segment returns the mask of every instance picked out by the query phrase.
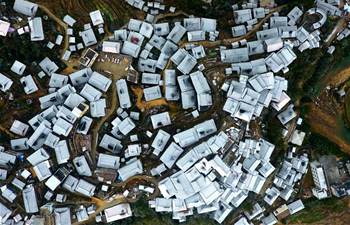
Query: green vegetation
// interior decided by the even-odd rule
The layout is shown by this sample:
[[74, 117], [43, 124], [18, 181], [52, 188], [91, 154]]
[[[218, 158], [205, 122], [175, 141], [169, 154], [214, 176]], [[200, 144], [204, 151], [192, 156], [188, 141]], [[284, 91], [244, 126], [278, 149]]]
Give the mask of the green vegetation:
[[299, 100], [303, 98], [312, 98], [318, 95], [320, 90], [323, 86], [322, 79], [328, 74], [340, 70], [349, 65], [350, 61], [350, 39], [345, 39], [340, 42], [335, 44], [336, 50], [333, 54], [333, 56], [331, 56], [325, 52], [327, 50], [321, 48], [303, 52], [304, 53], [299, 54], [297, 60], [291, 65], [290, 70], [287, 74], [287, 78], [289, 82], [289, 88], [288, 92], [293, 99]]
[[311, 146], [315, 148], [320, 155], [327, 155], [331, 154], [335, 155], [339, 157], [349, 157], [345, 153], [341, 151], [341, 149], [337, 145], [330, 141], [326, 138], [318, 134], [314, 133], [312, 133], [308, 138], [308, 142]]
[[288, 12], [296, 6], [301, 7], [301, 6], [307, 9], [312, 8], [314, 5], [315, 0], [294, 0], [292, 1], [288, 0], [275, 0], [275, 3], [280, 6], [281, 5], [289, 4], [285, 10]]
[[349, 93], [348, 93], [345, 98], [345, 114], [348, 126], [350, 123], [350, 97]]
[[284, 149], [285, 147], [284, 141], [283, 140], [281, 123], [280, 122], [275, 116], [267, 115], [267, 117], [263, 120], [266, 121], [266, 137], [269, 142], [274, 143], [277, 149]]
[[322, 54], [322, 49], [315, 49], [310, 51], [304, 52], [300, 54], [295, 62], [291, 65], [290, 70], [287, 74], [287, 78], [289, 83], [289, 87], [288, 94], [290, 94], [293, 99], [301, 99], [308, 91], [311, 87], [303, 84], [307, 82], [312, 79], [315, 79], [316, 75], [318, 78], [316, 71], [318, 67], [319, 61]]
[[286, 219], [285, 224], [303, 223], [307, 223], [308, 224], [318, 222], [325, 218], [325, 217], [331, 213], [339, 213], [343, 211], [347, 208], [347, 205], [345, 201], [335, 198], [330, 198], [319, 201], [321, 200], [314, 199], [304, 202], [305, 208], [304, 210], [299, 213], [296, 214], [291, 216]]

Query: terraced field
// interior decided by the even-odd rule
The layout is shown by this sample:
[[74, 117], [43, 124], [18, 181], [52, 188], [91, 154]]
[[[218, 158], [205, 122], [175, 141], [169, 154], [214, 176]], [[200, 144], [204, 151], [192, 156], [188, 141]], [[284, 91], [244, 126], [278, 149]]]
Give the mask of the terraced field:
[[75, 18], [79, 18], [78, 21], [81, 25], [82, 24], [89, 22], [89, 12], [99, 9], [104, 14], [106, 19], [108, 20], [109, 24], [115, 24], [121, 26], [126, 23], [128, 18], [137, 16], [132, 10], [130, 6], [126, 4], [126, 2], [122, 0], [53, 0], [36, 0], [35, 2], [43, 5], [50, 9], [53, 13], [59, 17], [63, 18], [64, 15], [69, 14]]

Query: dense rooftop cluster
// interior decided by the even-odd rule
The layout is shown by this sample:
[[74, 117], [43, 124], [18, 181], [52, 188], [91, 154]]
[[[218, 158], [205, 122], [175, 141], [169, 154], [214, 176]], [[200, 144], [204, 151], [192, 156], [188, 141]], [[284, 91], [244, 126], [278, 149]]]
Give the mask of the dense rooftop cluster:
[[[114, 184], [125, 183], [138, 176], [154, 179], [156, 183], [138, 185], [138, 190], [153, 196], [148, 203], [155, 211], [172, 213], [172, 219], [183, 222], [192, 214], [208, 214], [220, 224], [250, 196], [262, 196], [255, 203], [252, 211], [243, 213], [235, 224], [244, 225], [258, 220], [265, 225], [274, 225], [280, 219], [304, 209], [303, 202], [295, 197], [302, 178], [308, 170], [309, 155], [295, 150], [302, 145], [305, 133], [298, 129], [302, 122], [288, 94], [288, 81], [284, 76], [299, 53], [309, 49], [320, 48], [322, 43], [320, 29], [325, 24], [328, 15], [341, 16], [343, 12], [337, 6], [337, 2], [316, 1], [315, 7], [305, 12], [296, 6], [285, 16], [253, 0], [241, 5], [232, 5], [234, 24], [232, 28], [233, 41], [225, 45], [220, 42], [217, 20], [193, 16], [172, 22], [158, 22], [158, 15], [176, 12], [176, 8], [157, 2], [145, 2], [141, 0], [126, 0], [128, 4], [146, 13], [145, 19], [130, 19], [126, 25], [114, 31], [113, 35], [99, 42], [94, 33], [105, 34], [103, 14], [99, 9], [90, 13], [91, 23], [87, 23], [76, 38], [76, 19], [69, 15], [64, 16], [63, 21], [67, 25], [66, 34], [59, 34], [54, 41], [48, 41], [47, 47], [51, 49], [62, 44], [66, 35], [68, 46], [60, 58], [66, 62], [82, 51], [80, 69], [68, 74], [63, 74], [58, 65], [47, 56], [36, 64], [41, 71], [36, 75], [40, 79], [48, 79], [44, 95], [39, 96], [40, 112], [27, 121], [14, 120], [9, 131], [17, 136], [0, 147], [0, 180], [8, 182], [1, 186], [0, 213], [0, 222], [6, 224], [47, 224], [39, 212], [45, 209], [54, 217], [56, 225], [61, 224], [69, 225], [74, 221], [82, 222], [90, 220], [107, 223], [133, 216], [128, 200], [133, 194], [129, 190], [119, 193], [124, 199], [121, 204], [116, 204], [97, 213], [94, 201], [74, 207], [67, 203], [70, 194], [90, 199], [94, 197], [113, 200], [108, 191], [113, 189]], [[250, 124], [269, 114], [277, 115], [290, 146], [281, 165], [273, 165], [272, 157], [276, 146], [265, 138], [252, 135]], [[136, 86], [142, 90], [142, 101], [148, 103], [163, 99], [180, 106], [181, 110], [191, 113], [194, 118], [201, 118], [199, 123], [179, 129], [168, 107], [150, 111], [147, 125], [143, 124], [145, 111], [137, 109], [131, 89]], [[31, 41], [45, 41], [42, 18], [35, 16], [39, 5], [23, 0], [16, 0], [12, 9], [27, 17], [27, 25], [17, 29], [18, 36], [29, 32]], [[17, 76], [27, 96], [37, 93], [41, 90], [36, 77], [27, 73], [27, 66], [18, 59], [12, 64], [10, 74]], [[217, 85], [207, 77], [204, 60], [207, 56], [209, 46], [217, 44], [214, 62], [225, 66], [225, 80], [218, 90], [213, 87]], [[104, 61], [98, 55], [103, 53], [120, 56], [112, 64], [120, 64], [122, 60], [128, 61], [121, 77], [116, 78], [112, 71], [93, 69], [94, 63]], [[218, 108], [223, 111], [232, 125], [228, 127], [218, 126], [217, 118], [200, 117], [215, 104], [214, 91], [221, 91], [225, 103]], [[317, 198], [328, 197], [324, 172], [318, 162], [312, 162], [311, 167], [316, 186], [313, 192]], [[5, 72], [0, 74], [0, 91], [9, 93], [14, 82]], [[110, 92], [116, 92], [117, 107], [110, 120], [108, 113]], [[310, 26], [301, 25], [302, 17], [317, 14], [320, 20]], [[0, 35], [5, 36], [10, 32], [11, 23], [0, 19]], [[100, 119], [107, 117], [102, 130], [93, 135], [92, 129]], [[339, 33], [338, 41], [350, 34], [347, 28]], [[80, 142], [89, 142], [81, 149], [76, 149], [77, 134]], [[145, 169], [146, 159], [155, 162], [149, 171]], [[16, 210], [15, 203], [19, 198], [23, 210]], [[247, 40], [244, 35], [254, 31], [256, 36]], [[343, 187], [334, 187], [340, 195]], [[139, 130], [143, 125], [145, 131], [142, 135]], [[327, 52], [334, 52], [334, 45]], [[95, 143], [98, 150], [92, 148]]]

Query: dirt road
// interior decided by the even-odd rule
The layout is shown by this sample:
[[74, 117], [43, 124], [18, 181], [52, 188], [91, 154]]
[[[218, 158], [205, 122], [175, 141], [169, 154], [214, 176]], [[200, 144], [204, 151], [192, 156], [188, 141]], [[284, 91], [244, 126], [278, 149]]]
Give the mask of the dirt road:
[[[103, 200], [96, 198], [95, 197], [91, 198], [91, 202], [96, 204], [97, 208], [95, 212], [95, 213], [89, 215], [89, 219], [85, 221], [81, 222], [76, 222], [72, 225], [92, 224], [97, 215], [104, 211], [106, 209], [122, 203], [134, 203], [140, 198], [127, 198], [120, 194], [115, 196], [113, 200], [109, 201]], [[115, 187], [125, 187], [129, 184], [136, 184], [138, 180], [139, 181], [146, 181], [147, 183], [151, 183], [154, 185], [155, 189], [154, 193], [148, 199], [152, 199], [159, 195], [159, 190], [157, 186], [158, 183], [154, 177], [150, 177], [145, 175], [136, 175], [138, 176], [134, 176], [123, 182], [117, 183], [113, 183], [112, 186]]]
[[39, 8], [43, 11], [52, 19], [60, 26], [63, 28], [64, 32], [63, 37], [64, 35], [64, 47], [62, 51], [61, 56], [61, 58], [67, 49], [68, 49], [69, 45], [68, 39], [69, 39], [67, 31], [68, 27], [69, 26], [65, 23], [48, 9], [47, 7], [41, 4], [39, 4]]
[[[94, 70], [99, 71], [104, 71], [108, 74], [109, 73], [112, 80], [111, 88], [109, 89], [107, 98], [106, 99], [108, 108], [104, 117], [100, 118], [92, 129], [91, 136], [92, 134], [91, 148], [91, 152], [92, 161], [95, 162], [97, 150], [98, 135], [101, 128], [103, 124], [115, 114], [116, 110], [119, 105], [118, 102], [116, 86], [116, 81], [126, 74], [127, 69], [131, 62], [130, 58], [119, 55], [120, 60], [118, 64], [108, 60], [110, 60], [112, 56], [108, 55], [107, 54], [108, 58], [104, 57], [104, 62], [100, 61], [101, 62], [96, 62], [94, 66]], [[99, 57], [102, 57], [106, 55], [103, 55]]]

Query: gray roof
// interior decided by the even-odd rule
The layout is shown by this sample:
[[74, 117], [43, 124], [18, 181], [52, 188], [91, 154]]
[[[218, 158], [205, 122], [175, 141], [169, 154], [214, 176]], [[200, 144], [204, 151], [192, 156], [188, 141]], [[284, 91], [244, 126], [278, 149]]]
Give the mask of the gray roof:
[[131, 42], [127, 41], [125, 41], [122, 48], [121, 53], [124, 54], [129, 55], [135, 58], [137, 58], [141, 50], [140, 46]]
[[171, 57], [171, 61], [174, 62], [175, 65], [179, 65], [181, 63], [188, 53], [185, 49], [181, 48], [177, 50]]
[[181, 96], [182, 108], [185, 109], [195, 108], [196, 104], [196, 94], [194, 90], [188, 90], [190, 91], [185, 91], [181, 92]]
[[94, 45], [97, 43], [97, 40], [93, 30], [91, 29], [89, 29], [81, 32], [81, 36], [83, 40], [84, 44], [86, 47]]
[[152, 73], [144, 73], [146, 72], [142, 73], [141, 83], [144, 84], [154, 85], [158, 85], [160, 81], [161, 77], [161, 75], [160, 74]]
[[241, 9], [243, 10], [238, 10], [234, 11], [234, 19], [236, 24], [240, 24], [248, 21], [252, 19], [253, 19], [252, 14], [252, 10], [250, 9]]
[[33, 169], [39, 181], [42, 181], [50, 177], [52, 174], [50, 170], [50, 164], [48, 160], [41, 162], [34, 166]]
[[195, 66], [197, 64], [197, 60], [192, 56], [189, 54], [186, 55], [186, 56], [181, 62], [178, 66], [177, 69], [181, 71], [184, 74], [189, 74]]
[[275, 38], [279, 36], [278, 29], [276, 28], [270, 28], [272, 29], [262, 30], [257, 32], [256, 35], [258, 40], [264, 40], [272, 38]]
[[70, 153], [68, 147], [67, 142], [66, 140], [62, 140], [55, 146], [55, 150], [56, 158], [58, 164], [62, 164], [67, 163], [70, 158]]
[[164, 72], [164, 84], [167, 85], [176, 85], [176, 71], [174, 70], [166, 69]]
[[207, 32], [214, 32], [216, 31], [217, 21], [216, 19], [205, 18], [201, 18], [201, 30]]
[[272, 16], [274, 17], [270, 17], [270, 28], [287, 26], [288, 24], [287, 25], [288, 18], [283, 16], [284, 17], [280, 16]]
[[289, 105], [286, 110], [285, 110], [279, 114], [278, 113], [278, 118], [284, 126], [286, 124], [296, 117], [297, 115], [293, 109], [294, 106], [293, 105]]
[[126, 29], [122, 29], [120, 30], [115, 30], [114, 33], [114, 39], [117, 41], [125, 41], [127, 38], [127, 31]]
[[118, 169], [120, 165], [120, 158], [116, 156], [100, 153], [98, 157], [97, 166], [99, 167], [113, 169]]
[[186, 147], [195, 143], [200, 139], [205, 137], [216, 132], [217, 128], [215, 123], [213, 119], [209, 120], [207, 120], [194, 126], [194, 127], [181, 132], [173, 136], [174, 139], [177, 144], [178, 142], [181, 147]]
[[72, 192], [74, 192], [79, 181], [78, 179], [71, 175], [68, 175], [68, 176], [65, 180], [63, 184], [63, 188], [64, 188], [69, 191]]
[[194, 87], [197, 94], [210, 93], [211, 90], [208, 83], [206, 78], [202, 72], [201, 71], [198, 71], [191, 73], [190, 76], [191, 79]]
[[289, 20], [288, 24], [291, 25], [295, 25], [295, 24], [302, 15], [303, 13], [296, 5], [287, 15], [287, 16], [289, 19]]
[[154, 26], [154, 32], [156, 35], [163, 36], [167, 35], [170, 31], [169, 27], [169, 23], [160, 23], [152, 25]]
[[3, 93], [4, 92], [8, 91], [11, 87], [13, 83], [13, 81], [1, 73], [0, 74], [0, 89]]
[[136, 126], [135, 124], [130, 117], [127, 117], [119, 123], [117, 127], [118, 127], [119, 131], [124, 135], [128, 135]]
[[135, 160], [131, 159], [130, 161], [125, 164], [127, 165], [125, 165], [118, 170], [119, 176], [119, 178], [123, 181], [127, 180], [129, 178], [138, 174], [144, 173], [143, 172], [143, 168], [142, 164], [140, 160]]
[[261, 40], [257, 40], [255, 41], [247, 42], [248, 52], [249, 55], [261, 54], [265, 52], [264, 46], [262, 41]]
[[207, 110], [209, 106], [210, 107], [213, 103], [213, 101], [211, 93], [200, 93], [202, 94], [197, 94], [197, 98], [198, 110], [201, 111]]
[[23, 188], [24, 188], [26, 184], [17, 178], [14, 178], [11, 183], [13, 185], [17, 188], [21, 190], [23, 190]]
[[54, 62], [47, 57], [43, 59], [39, 64], [39, 65], [42, 69], [43, 71], [49, 75], [52, 75], [50, 74], [56, 72], [59, 68]]
[[137, 33], [140, 29], [142, 24], [142, 21], [135, 19], [130, 19], [128, 25], [128, 29], [133, 31], [137, 31]]
[[79, 175], [84, 176], [92, 176], [92, 173], [89, 165], [85, 157], [82, 155], [83, 156], [79, 156], [73, 159], [73, 163]]
[[167, 40], [163, 46], [161, 50], [161, 54], [162, 53], [170, 57], [171, 56], [177, 51], [178, 47], [178, 46], [171, 41], [169, 40]]
[[74, 93], [70, 93], [68, 97], [65, 99], [64, 104], [65, 105], [73, 110], [75, 106], [76, 107], [80, 104], [86, 101], [83, 97], [78, 94], [73, 92]]
[[27, 94], [31, 94], [39, 90], [38, 89], [38, 88], [32, 76], [30, 75], [26, 76], [25, 76], [20, 79], [20, 81], [22, 84], [24, 88], [24, 92]]
[[122, 108], [129, 108], [131, 107], [131, 103], [128, 88], [127, 83], [125, 79], [119, 79], [116, 83], [117, 88], [117, 92], [120, 106]]
[[6, 169], [4, 169], [0, 168], [0, 180], [6, 180], [7, 176], [8, 173]]
[[146, 88], [142, 91], [144, 91], [144, 96], [146, 101], [150, 101], [161, 98], [162, 96], [162, 95], [161, 91], [160, 86], [155, 86], [147, 88]]
[[190, 91], [194, 89], [192, 84], [191, 79], [189, 75], [181, 75], [183, 76], [179, 76], [178, 75], [177, 80], [179, 84], [179, 88], [180, 86], [181, 92], [183, 92]]
[[174, 42], [174, 43], [178, 43], [179, 42], [186, 32], [186, 28], [178, 24], [171, 30], [172, 31], [168, 34], [167, 39], [168, 39]]
[[88, 79], [88, 83], [92, 85], [100, 90], [104, 92], [106, 92], [110, 86], [112, 82], [112, 80], [101, 74], [97, 72], [93, 72], [89, 80]]
[[36, 213], [39, 211], [37, 201], [36, 192], [33, 185], [28, 185], [23, 191], [22, 193], [24, 205], [26, 212], [30, 214], [32, 213]]
[[150, 58], [144, 59], [140, 58], [138, 62], [138, 71], [141, 72], [150, 72], [154, 73], [156, 70], [156, 68], [157, 60], [151, 59]]
[[102, 94], [101, 92], [89, 84], [85, 84], [85, 85], [82, 90], [81, 89], [80, 95], [86, 99], [90, 102], [93, 102], [99, 100], [101, 98]]
[[185, 27], [187, 31], [197, 31], [201, 29], [201, 19], [199, 18], [195, 18], [195, 17], [193, 18], [184, 18], [183, 22], [184, 26]]
[[0, 201], [0, 221], [1, 223], [5, 223], [10, 216], [11, 216], [12, 212], [12, 211], [3, 204]]
[[249, 60], [248, 48], [238, 48], [236, 49], [231, 49], [221, 50], [220, 53], [221, 57], [221, 61], [227, 63], [231, 63], [247, 61]]
[[49, 87], [58, 88], [60, 88], [64, 86], [68, 83], [68, 76], [56, 73], [52, 73], [50, 79], [49, 83]]
[[105, 116], [106, 103], [106, 99], [103, 98], [96, 101], [90, 102], [90, 113], [92, 117], [101, 117]]
[[191, 150], [181, 157], [176, 163], [176, 164], [181, 170], [186, 171], [190, 168], [199, 160], [207, 156], [212, 153], [207, 143], [205, 142], [202, 143], [196, 146]]
[[93, 121], [92, 118], [85, 116], [83, 116], [80, 121], [77, 129], [77, 133], [80, 133], [86, 135], [88, 132], [90, 128]]
[[6, 152], [1, 151], [0, 154], [0, 165], [5, 166], [9, 165], [8, 164], [8, 163], [13, 164], [14, 164], [16, 160], [16, 156]]
[[44, 33], [43, 29], [42, 18], [40, 17], [36, 17], [29, 21], [29, 25], [31, 30], [30, 36], [32, 41], [40, 41], [44, 40]]
[[65, 15], [63, 19], [63, 21], [67, 24], [72, 27], [76, 22], [76, 20], [72, 17], [69, 15]]
[[19, 75], [23, 75], [24, 72], [26, 68], [26, 65], [21, 62], [17, 60], [15, 60], [16, 61], [12, 64], [11, 68], [11, 71]]
[[151, 120], [153, 128], [154, 129], [156, 129], [162, 127], [167, 126], [171, 124], [171, 120], [170, 117], [169, 112], [162, 112], [164, 113], [159, 113], [151, 116]]
[[155, 150], [154, 150], [153, 154], [158, 155], [159, 155], [159, 153], [163, 151], [170, 138], [170, 134], [169, 134], [163, 130], [160, 129], [154, 139], [151, 145]]
[[38, 8], [38, 5], [29, 1], [23, 0], [15, 0], [14, 6], [13, 7], [16, 12], [18, 12], [27, 16], [35, 16], [36, 13]]
[[75, 189], [75, 191], [81, 194], [89, 197], [93, 196], [96, 188], [96, 186], [82, 179], [80, 179]]
[[179, 90], [177, 86], [166, 86], [165, 89], [165, 98], [169, 101], [178, 101], [180, 98], [180, 94]]
[[123, 146], [122, 146], [121, 142], [117, 139], [107, 134], [105, 134], [102, 139], [99, 145], [101, 147], [109, 151], [113, 152], [117, 152], [122, 149]]
[[144, 21], [143, 21], [141, 26], [140, 29], [140, 34], [141, 34], [146, 37], [149, 38], [152, 36], [153, 30], [153, 25]]
[[69, 77], [71, 81], [74, 86], [85, 84], [89, 79], [92, 74], [92, 72], [91, 68], [85, 68], [70, 74]]
[[63, 208], [55, 208], [54, 211], [55, 225], [71, 225], [71, 212], [69, 207], [65, 207]]
[[191, 31], [187, 33], [187, 38], [189, 42], [201, 41], [205, 40], [206, 36], [206, 33], [204, 31], [198, 30], [200, 31]]
[[1, 192], [2, 197], [3, 197], [10, 202], [13, 203], [13, 202], [16, 198], [17, 196], [12, 190], [7, 187], [4, 188], [3, 186], [4, 189], [2, 189], [2, 194]]
[[293, 202], [289, 204], [288, 203], [288, 208], [290, 212], [291, 216], [292, 215], [300, 211], [305, 208], [303, 203], [300, 199], [298, 200]]

